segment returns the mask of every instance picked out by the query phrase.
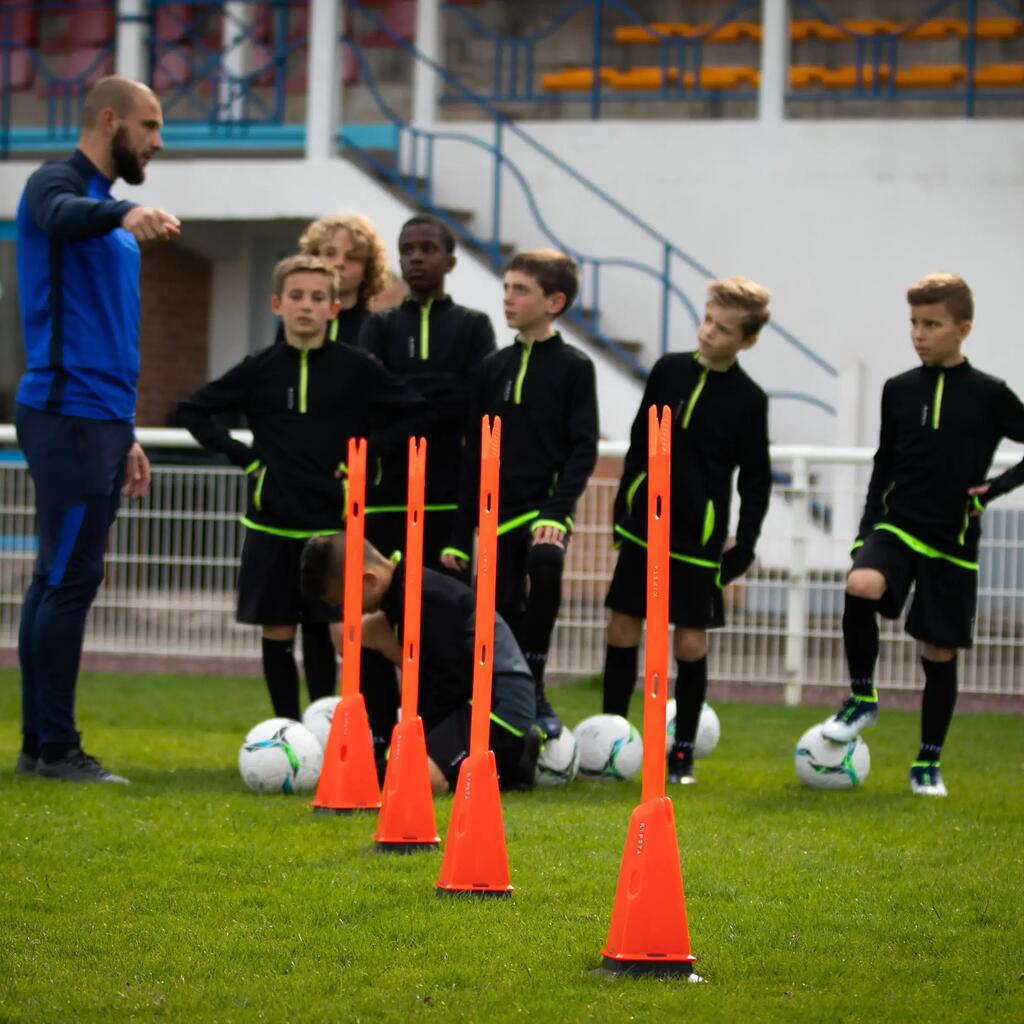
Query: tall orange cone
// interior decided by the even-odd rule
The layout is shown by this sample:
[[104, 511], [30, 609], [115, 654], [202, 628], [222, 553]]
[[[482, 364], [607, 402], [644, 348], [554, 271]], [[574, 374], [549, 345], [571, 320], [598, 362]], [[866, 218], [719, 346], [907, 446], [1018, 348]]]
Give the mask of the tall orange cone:
[[333, 716], [318, 784], [312, 807], [315, 813], [347, 813], [379, 809], [381, 803], [374, 759], [372, 739], [363, 697], [359, 691], [362, 611], [365, 485], [366, 475], [366, 440], [351, 438], [348, 443], [346, 515], [345, 575], [341, 680], [341, 699]]
[[668, 664], [671, 411], [665, 406], [659, 423], [657, 408], [651, 405], [648, 420], [648, 580], [644, 723], [644, 756], [641, 802], [631, 814], [607, 941], [602, 953], [604, 969], [611, 973], [658, 974], [700, 978], [693, 972], [682, 878], [672, 804], [665, 794], [665, 751], [666, 689]]
[[374, 838], [378, 851], [405, 853], [438, 847], [440, 841], [436, 826], [422, 719], [417, 715], [420, 649], [426, 448], [426, 439], [409, 438], [405, 567], [405, 602], [404, 611], [401, 721], [394, 726], [382, 797], [383, 801]]
[[493, 752], [488, 750], [493, 673], [493, 650], [501, 419], [495, 416], [492, 429], [486, 416], [482, 419], [478, 554], [475, 620], [475, 656], [469, 756], [461, 763], [440, 875], [436, 884], [438, 894], [474, 894], [484, 896], [509, 896], [513, 890], [510, 881], [497, 770]]

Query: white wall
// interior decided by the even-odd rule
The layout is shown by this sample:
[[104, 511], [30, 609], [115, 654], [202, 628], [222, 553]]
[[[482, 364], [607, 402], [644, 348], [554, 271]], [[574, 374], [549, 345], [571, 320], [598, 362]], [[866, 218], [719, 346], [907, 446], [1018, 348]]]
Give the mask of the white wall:
[[[976, 294], [978, 312], [966, 352], [975, 363], [1024, 391], [1024, 349], [1017, 303], [1024, 272], [1020, 225], [1024, 209], [1024, 121], [793, 121], [774, 128], [751, 122], [523, 122], [523, 128], [719, 275], [746, 274], [771, 287], [775, 318], [839, 368], [859, 359], [866, 364], [866, 415], [856, 437], [843, 437], [846, 443], [874, 443], [878, 396], [883, 379], [915, 363], [908, 339], [905, 287], [928, 271], [943, 269], [964, 275]], [[620, 255], [660, 266], [660, 248], [620, 216], [613, 215], [506, 130], [505, 151], [522, 168], [553, 231], [578, 251], [601, 256]], [[438, 198], [476, 211], [485, 231], [490, 229], [491, 186], [484, 153], [454, 141], [437, 145]], [[655, 355], [656, 292], [637, 272], [623, 270], [602, 283], [603, 326], [615, 335], [643, 338]], [[839, 397], [836, 382], [793, 352], [777, 335], [767, 331], [744, 362], [769, 388], [808, 391], [832, 403]], [[835, 441], [835, 420], [804, 405], [777, 403], [773, 410], [773, 439], [779, 442]], [[547, 244], [527, 213], [518, 185], [506, 173], [503, 190], [503, 234], [518, 245]], [[693, 343], [692, 321], [675, 305], [670, 348], [683, 350]], [[693, 272], [680, 274], [695, 305], [703, 305], [703, 279]], [[448, 126], [478, 139], [494, 140], [490, 125]]]

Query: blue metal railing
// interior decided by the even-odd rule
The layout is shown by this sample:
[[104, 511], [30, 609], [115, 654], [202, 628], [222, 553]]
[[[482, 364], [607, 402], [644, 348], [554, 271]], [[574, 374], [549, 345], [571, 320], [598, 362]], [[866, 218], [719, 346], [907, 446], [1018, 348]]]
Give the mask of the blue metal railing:
[[[657, 285], [659, 296], [657, 340], [661, 353], [668, 351], [672, 303], [678, 303], [695, 326], [701, 320], [697, 307], [673, 275], [678, 264], [707, 281], [717, 275], [503, 114], [454, 75], [397, 34], [374, 11], [353, 0], [348, 5], [412, 59], [424, 65], [465, 102], [474, 104], [492, 123], [491, 143], [467, 132], [441, 128], [422, 128], [405, 122], [383, 98], [366, 55], [359, 46], [354, 30], [342, 36], [358, 63], [361, 79], [382, 115], [392, 123], [399, 136], [399, 166], [369, 150], [342, 137], [374, 169], [414, 201], [441, 216], [462, 239], [483, 252], [494, 269], [502, 267], [502, 207], [507, 178], [517, 187], [535, 225], [548, 243], [572, 255], [581, 268], [581, 301], [565, 317], [587, 331], [599, 345], [613, 352], [637, 374], [644, 376], [649, 368], [616, 343], [600, 323], [600, 298], [606, 270], [628, 270]], [[594, 199], [608, 216], [621, 219], [654, 244], [660, 255], [656, 264], [586, 253], [560, 236], [552, 226], [523, 169], [508, 153], [509, 136], [524, 145], [526, 149]], [[435, 158], [438, 145], [453, 144], [483, 153], [489, 161], [491, 223], [487, 235], [478, 233], [458, 218], [447, 213], [435, 195]], [[838, 376], [836, 368], [773, 319], [768, 328], [830, 378]], [[816, 396], [789, 390], [776, 397], [801, 401], [834, 415], [834, 406]]]
[[[706, 101], [712, 99], [755, 100], [757, 89], [737, 87], [726, 91], [708, 88], [702, 82], [701, 71], [704, 66], [704, 45], [714, 32], [743, 14], [760, 12], [760, 0], [738, 0], [703, 30], [684, 37], [669, 35], [651, 29], [650, 34], [657, 42], [657, 65], [660, 72], [660, 86], [654, 89], [631, 89], [627, 92], [612, 91], [606, 85], [601, 71], [607, 67], [606, 56], [611, 45], [607, 34], [612, 21], [649, 29], [649, 20], [624, 0], [574, 0], [555, 12], [543, 27], [527, 35], [505, 36], [491, 30], [467, 8], [446, 0], [441, 7], [464, 24], [473, 35], [489, 44], [492, 54], [492, 82], [490, 91], [482, 96], [492, 103], [522, 102], [545, 103], [586, 102], [592, 119], [600, 118], [603, 103], [610, 99], [631, 101], [652, 100], [689, 100]], [[591, 22], [589, 54], [581, 54], [574, 67], [590, 69], [591, 88], [577, 91], [548, 91], [538, 85], [536, 70], [538, 63], [538, 46], [555, 36], [567, 23], [588, 14]], [[441, 97], [445, 102], [460, 99], [459, 93], [449, 93]]]
[[[786, 99], [800, 101], [829, 99], [887, 101], [921, 99], [963, 102], [965, 118], [974, 117], [977, 99], [1024, 100], [1024, 88], [1003, 87], [981, 88], [987, 77], [978, 60], [980, 2], [976, 0], [933, 0], [916, 19], [901, 24], [891, 31], [880, 30], [869, 33], [855, 30], [839, 20], [818, 0], [790, 0], [794, 11], [811, 16], [832, 29], [834, 35], [854, 46], [853, 81], [848, 88], [824, 87], [809, 77], [803, 88], [791, 88]], [[905, 65], [906, 47], [921, 46], [916, 40], [921, 28], [941, 15], [963, 11], [962, 64], [944, 66], [951, 84], [922, 84], [920, 74]], [[1019, 4], [1012, 5], [1005, 0], [989, 0], [989, 4], [1004, 17], [1019, 22], [1018, 34], [1024, 33], [1024, 11]], [[791, 86], [795, 84], [798, 64], [791, 65]]]

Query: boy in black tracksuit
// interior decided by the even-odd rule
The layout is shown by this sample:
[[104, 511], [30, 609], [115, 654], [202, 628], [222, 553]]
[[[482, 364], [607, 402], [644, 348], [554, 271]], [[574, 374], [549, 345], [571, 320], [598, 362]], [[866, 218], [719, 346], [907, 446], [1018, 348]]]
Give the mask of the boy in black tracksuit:
[[[475, 655], [475, 594], [463, 581], [424, 566], [422, 582], [418, 714], [423, 720], [432, 788], [436, 794], [447, 793], [456, 786], [461, 762], [468, 754]], [[492, 696], [489, 747], [494, 753], [502, 789], [531, 789], [541, 739], [533, 723], [536, 713], [533, 677], [506, 623], [496, 614], [494, 628]], [[406, 571], [402, 562], [392, 563], [367, 542], [364, 549], [364, 597], [363, 644], [398, 666], [402, 663]], [[340, 535], [308, 541], [302, 557], [302, 588], [308, 599], [340, 603], [343, 598], [345, 538]]]
[[[638, 650], [646, 608], [648, 408], [668, 406], [672, 414], [671, 461], [669, 618], [675, 626], [674, 653], [677, 660], [676, 703], [676, 741], [667, 758], [670, 782], [693, 783], [693, 746], [707, 687], [706, 630], [724, 625], [721, 587], [746, 571], [751, 564], [772, 488], [767, 425], [768, 396], [737, 364], [737, 353], [752, 346], [769, 317], [769, 293], [755, 282], [735, 277], [710, 283], [704, 319], [699, 329], [697, 352], [665, 355], [652, 368], [634, 425], [614, 508], [614, 543], [621, 549], [605, 603], [611, 611], [604, 677], [604, 712], [626, 716], [637, 675]], [[723, 552], [729, 525], [733, 473], [739, 469], [740, 512], [735, 544]]]
[[990, 501], [1024, 483], [1024, 461], [992, 480], [984, 481], [997, 447], [1004, 437], [1024, 442], [1024, 406], [1004, 382], [972, 368], [960, 350], [971, 328], [974, 301], [966, 283], [951, 274], [932, 274], [908, 289], [913, 343], [922, 366], [888, 380], [883, 388], [880, 438], [846, 588], [843, 631], [853, 694], [824, 726], [823, 735], [838, 742], [848, 742], [877, 719], [878, 701], [872, 677], [880, 646], [876, 611], [891, 619], [899, 616], [913, 582], [915, 595], [904, 628], [921, 643], [925, 681], [921, 718], [921, 746], [910, 770], [910, 787], [915, 795], [946, 796], [940, 769], [940, 756], [957, 696], [956, 650], [972, 646], [976, 598], [981, 512]]
[[[246, 359], [178, 404], [177, 418], [205, 448], [222, 453], [248, 475], [249, 493], [239, 580], [238, 621], [261, 625], [264, 673], [276, 715], [299, 718], [298, 675], [292, 651], [297, 624], [302, 623], [304, 661], [310, 700], [336, 692], [334, 648], [328, 623], [340, 621], [340, 612], [321, 603], [304, 602], [299, 591], [299, 560], [303, 543], [311, 536], [337, 533], [342, 527], [345, 506], [344, 469], [349, 437], [369, 436], [369, 451], [387, 452], [405, 443], [404, 428], [422, 407], [422, 400], [403, 386], [374, 360], [350, 345], [325, 344], [325, 327], [337, 309], [333, 273], [319, 258], [300, 255], [282, 261], [275, 269], [272, 307], [283, 319], [286, 339]], [[233, 439], [216, 417], [226, 412], [243, 412], [253, 433], [253, 448]]]
[[577, 266], [562, 253], [540, 250], [514, 255], [504, 275], [505, 312], [508, 325], [519, 330], [514, 344], [488, 357], [479, 369], [467, 432], [459, 501], [451, 542], [441, 560], [450, 569], [463, 569], [468, 565], [478, 508], [480, 423], [483, 414], [502, 417], [502, 445], [500, 466], [496, 606], [517, 638], [536, 680], [538, 724], [547, 737], [556, 737], [563, 727], [544, 692], [544, 669], [561, 597], [561, 580], [575, 505], [586, 485], [597, 458], [598, 418], [594, 366], [585, 354], [565, 343], [551, 324], [571, 304], [578, 290]]

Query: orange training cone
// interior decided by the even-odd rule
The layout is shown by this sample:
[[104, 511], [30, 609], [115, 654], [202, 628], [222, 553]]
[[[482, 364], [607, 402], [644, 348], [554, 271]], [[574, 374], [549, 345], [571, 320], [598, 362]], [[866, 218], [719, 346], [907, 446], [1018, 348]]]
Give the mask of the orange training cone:
[[377, 810], [380, 806], [380, 793], [374, 760], [372, 739], [363, 697], [359, 690], [362, 608], [366, 440], [351, 438], [348, 443], [346, 515], [345, 578], [341, 680], [341, 700], [333, 716], [316, 793], [312, 805], [315, 813], [348, 813], [356, 811]]
[[493, 672], [493, 644], [501, 419], [495, 416], [492, 430], [486, 416], [482, 419], [478, 557], [475, 621], [475, 656], [469, 756], [461, 763], [440, 875], [436, 885], [439, 894], [475, 894], [485, 896], [508, 896], [513, 890], [510, 881], [497, 770], [493, 752], [488, 750]]
[[382, 796], [383, 800], [374, 838], [378, 851], [405, 853], [438, 847], [440, 840], [437, 833], [422, 719], [417, 714], [422, 586], [426, 439], [409, 438], [407, 514], [405, 561], [405, 602], [404, 611], [401, 721], [394, 726]]
[[655, 405], [650, 407], [648, 422], [648, 579], [642, 803], [633, 810], [627, 835], [607, 941], [602, 953], [604, 968], [611, 973], [662, 974], [700, 979], [693, 971], [682, 879], [672, 803], [665, 795], [665, 715], [668, 656], [668, 628], [671, 411], [665, 407], [660, 422]]

